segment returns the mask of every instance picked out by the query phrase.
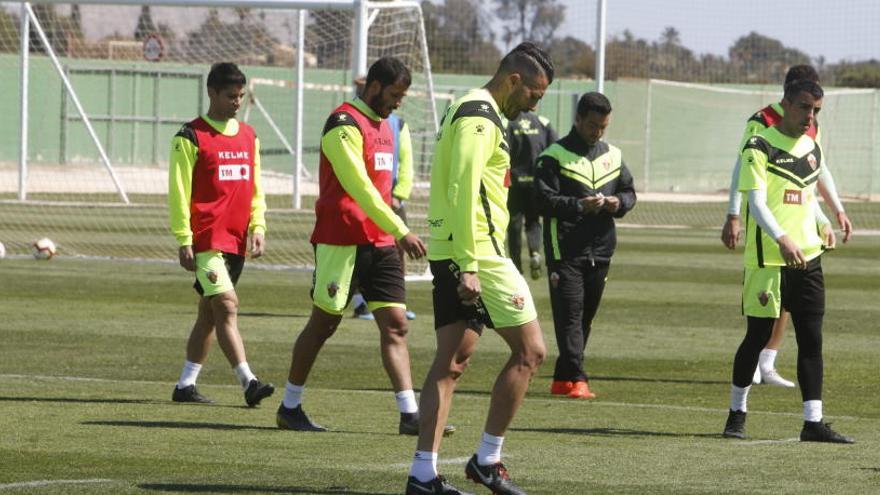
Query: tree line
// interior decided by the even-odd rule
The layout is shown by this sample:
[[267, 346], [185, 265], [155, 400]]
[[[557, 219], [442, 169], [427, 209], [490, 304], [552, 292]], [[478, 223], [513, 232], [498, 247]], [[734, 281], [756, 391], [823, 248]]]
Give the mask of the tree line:
[[[595, 49], [591, 44], [570, 36], [559, 36], [558, 31], [565, 19], [565, 7], [555, 0], [447, 0], [441, 3], [422, 0], [426, 36], [433, 70], [438, 73], [491, 74], [503, 52], [499, 45], [511, 47], [523, 40], [533, 41], [544, 47], [554, 59], [559, 77], [591, 78], [595, 72]], [[637, 37], [627, 30], [610, 38], [606, 46], [606, 79], [633, 78], [653, 78], [692, 82], [773, 84], [782, 80], [789, 66], [810, 62], [816, 66], [826, 85], [880, 88], [880, 61], [874, 59], [827, 64], [822, 57], [814, 58], [773, 38], [756, 32], [745, 33], [730, 46], [726, 55], [698, 54], [683, 45], [677, 28], [668, 26], [653, 40]], [[292, 62], [293, 50], [282, 43], [265, 25], [265, 12], [242, 7], [235, 9], [234, 19], [223, 20], [216, 9], [210, 9], [201, 23], [188, 33], [176, 33], [163, 24], [154, 22], [150, 6], [142, 6], [133, 34], [113, 34], [112, 39], [140, 41], [152, 33], [160, 33], [169, 49], [168, 59], [195, 62], [211, 62], [220, 54], [244, 63], [286, 66]], [[326, 33], [339, 31], [341, 26], [351, 26], [352, 13], [346, 11], [320, 10], [310, 12], [305, 35], [307, 52], [315, 55], [320, 66], [347, 68], [352, 40], [347, 36], [327, 37]], [[52, 45], [61, 55], [101, 57], [100, 50], [84, 42], [79, 5], [72, 4], [69, 15], [60, 15], [54, 5], [36, 4], [33, 8]], [[0, 8], [0, 51], [14, 52], [19, 49], [17, 15]], [[44, 50], [32, 30], [31, 49], [36, 52]]]

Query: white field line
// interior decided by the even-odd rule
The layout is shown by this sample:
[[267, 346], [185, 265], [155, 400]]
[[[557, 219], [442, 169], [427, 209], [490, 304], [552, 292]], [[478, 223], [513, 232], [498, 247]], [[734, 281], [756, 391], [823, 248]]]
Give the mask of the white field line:
[[[438, 465], [464, 465], [469, 461], [470, 457], [459, 457], [461, 458], [440, 459], [436, 460]], [[390, 467], [397, 468], [407, 468], [411, 466], [411, 463], [408, 462], [404, 463], [394, 463], [389, 465]], [[505, 454], [505, 460], [513, 456]]]
[[40, 487], [54, 485], [84, 484], [112, 483], [116, 480], [104, 479], [85, 479], [81, 480], [38, 480], [34, 481], [0, 484], [0, 490], [22, 488]]
[[[670, 404], [646, 404], [603, 401], [574, 401], [563, 399], [527, 397], [529, 403], [546, 405], [551, 404], [570, 405], [581, 404], [587, 407], [616, 407], [642, 409], [654, 409], [714, 413], [726, 413], [729, 409], [694, 406], [682, 406]], [[7, 374], [0, 374], [0, 381], [8, 379], [56, 381], [73, 381], [99, 383], [138, 384], [172, 386], [175, 382], [138, 380], [126, 380], [84, 377], [43, 375]], [[388, 391], [374, 390], [361, 390], [323, 388], [314, 390], [325, 391], [335, 393], [381, 395], [392, 394]], [[794, 413], [766, 411], [755, 411], [754, 415], [789, 417], [802, 417], [802, 412]], [[854, 420], [869, 419], [856, 416], [833, 415], [828, 417], [829, 419]], [[240, 385], [226, 384], [213, 384], [208, 387], [217, 388], [231, 388], [240, 389]], [[469, 394], [460, 394], [456, 400], [461, 400], [467, 398]]]

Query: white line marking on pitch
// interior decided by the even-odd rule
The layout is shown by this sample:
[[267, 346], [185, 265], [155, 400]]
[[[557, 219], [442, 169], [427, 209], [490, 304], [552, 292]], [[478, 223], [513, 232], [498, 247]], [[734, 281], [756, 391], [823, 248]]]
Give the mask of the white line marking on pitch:
[[[590, 402], [575, 401], [545, 397], [527, 397], [530, 404], [557, 404], [577, 407], [581, 405], [588, 407], [615, 407], [670, 410], [716, 413], [727, 412], [727, 409], [695, 406], [682, 406], [670, 404], [646, 404], [608, 401]], [[99, 383], [150, 384], [171, 386], [175, 382], [138, 380], [128, 380], [67, 376], [41, 375], [7, 374], [0, 374], [0, 379], [49, 380], [90, 382]], [[318, 391], [356, 393], [365, 394], [387, 394], [389, 391], [373, 390], [360, 390], [324, 388], [322, 389], [309, 389]], [[762, 412], [755, 412], [756, 415], [762, 415], [788, 417], [802, 417], [802, 412], [781, 412], [766, 411]], [[210, 384], [211, 388], [233, 388], [240, 389], [240, 385], [224, 384]], [[833, 415], [833, 419], [851, 420], [868, 419], [854, 416]], [[467, 394], [461, 394], [458, 399], [469, 397]]]
[[[467, 463], [470, 459], [469, 457], [459, 457], [461, 458], [440, 459], [436, 460], [438, 465], [463, 465]], [[410, 467], [412, 463], [406, 462], [408, 463], [395, 463], [389, 466], [396, 468]], [[513, 456], [505, 454], [505, 460]]]
[[39, 487], [53, 485], [76, 484], [86, 484], [109, 483], [115, 482], [114, 480], [106, 479], [85, 479], [83, 480], [38, 480], [34, 481], [0, 484], [0, 489], [26, 488], [33, 487]]
[[780, 444], [785, 443], [800, 442], [800, 439], [796, 437], [794, 438], [774, 440], [765, 440], [745, 441], [735, 443], [738, 445], [750, 446], [759, 445]]

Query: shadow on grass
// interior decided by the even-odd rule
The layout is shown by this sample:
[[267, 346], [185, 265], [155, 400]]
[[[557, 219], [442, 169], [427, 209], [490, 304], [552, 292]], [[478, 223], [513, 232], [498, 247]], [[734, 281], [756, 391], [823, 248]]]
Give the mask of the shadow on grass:
[[248, 485], [200, 484], [168, 483], [146, 483], [137, 485], [140, 489], [168, 492], [201, 493], [270, 493], [299, 494], [332, 495], [344, 494], [349, 495], [395, 495], [390, 493], [380, 492], [369, 492], [353, 491], [347, 487], [312, 488], [308, 487], [283, 487]]
[[93, 420], [91, 421], [84, 421], [80, 424], [88, 425], [109, 426], [140, 427], [138, 428], [161, 428], [184, 429], [203, 429], [228, 431], [243, 430], [270, 430], [275, 431], [279, 428], [272, 426], [238, 425], [234, 424], [214, 423], [189, 422], [185, 421], [133, 421], [111, 420]]
[[251, 409], [244, 405], [204, 404], [193, 403], [179, 404], [167, 400], [147, 399], [134, 399], [92, 398], [50, 397], [24, 397], [0, 396], [0, 402], [46, 402], [69, 403], [96, 404], [140, 404], [163, 405], [171, 405], [174, 407], [213, 407], [244, 409]]
[[166, 401], [162, 401], [147, 399], [94, 399], [80, 398], [58, 397], [0, 397], [0, 402], [6, 401], [17, 402], [50, 402], [73, 403], [83, 403], [87, 404], [92, 403], [121, 404], [162, 404]]
[[[636, 377], [616, 376], [611, 376], [591, 375], [591, 380], [598, 381], [621, 382], [633, 382], [656, 383], [686, 384], [709, 385], [730, 384], [730, 380], [707, 380], [685, 379], [659, 378]], [[553, 375], [542, 375], [541, 378], [553, 379]]]
[[510, 428], [514, 431], [560, 434], [604, 436], [615, 437], [613, 436], [655, 437], [690, 438], [698, 437], [709, 438], [722, 438], [720, 433], [683, 433], [663, 432], [634, 430], [614, 428], [588, 428], [584, 429], [574, 428]]

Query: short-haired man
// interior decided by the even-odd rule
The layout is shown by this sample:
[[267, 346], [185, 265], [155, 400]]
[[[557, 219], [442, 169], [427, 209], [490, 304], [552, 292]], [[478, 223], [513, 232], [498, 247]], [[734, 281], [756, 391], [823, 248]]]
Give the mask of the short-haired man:
[[169, 191], [168, 200], [171, 230], [179, 244], [179, 263], [185, 269], [196, 273], [194, 288], [200, 295], [197, 318], [187, 344], [186, 359], [180, 378], [172, 394], [172, 401], [206, 403], [214, 402], [198, 392], [195, 384], [215, 332], [220, 346], [243, 388], [246, 404], [252, 408], [275, 390], [271, 383], [262, 384], [253, 374], [246, 360], [245, 350], [237, 325], [238, 300], [235, 288], [244, 264], [249, 231], [251, 256], [257, 258], [265, 252], [266, 202], [260, 184], [259, 140], [250, 126], [234, 119], [245, 92], [246, 77], [234, 63], [218, 63], [212, 66], [207, 79], [209, 108], [206, 114], [184, 125], [173, 139], [169, 168]]
[[747, 141], [742, 154], [739, 190], [748, 194], [748, 209], [742, 306], [747, 319], [747, 332], [737, 351], [734, 361], [729, 413], [723, 436], [744, 439], [748, 394], [759, 355], [769, 339], [773, 324], [782, 307], [790, 312], [798, 342], [797, 372], [803, 403], [804, 424], [800, 434], [800, 441], [852, 443], [852, 439], [839, 434], [823, 422], [822, 386], [823, 380], [822, 328], [825, 306], [824, 280], [820, 261], [823, 250], [835, 248], [835, 236], [828, 220], [822, 213], [816, 197], [816, 183], [824, 167], [824, 155], [821, 146], [807, 134], [821, 108], [824, 91], [815, 81], [800, 80], [787, 85], [782, 103], [785, 112], [779, 123], [762, 131]]
[[315, 206], [316, 220], [311, 240], [315, 250], [315, 269], [311, 294], [314, 305], [309, 320], [294, 344], [290, 370], [283, 401], [277, 412], [276, 421], [279, 428], [304, 431], [326, 431], [323, 427], [312, 422], [304, 412], [301, 403], [306, 380], [323, 345], [334, 333], [350, 300], [353, 286], [360, 287], [378, 326], [383, 364], [392, 384], [400, 413], [399, 433], [414, 435], [418, 432], [418, 408], [412, 385], [406, 334], [408, 329], [405, 313], [405, 285], [396, 243], [411, 257], [418, 258], [425, 254], [425, 245], [391, 209], [391, 176], [393, 165], [393, 137], [386, 119], [401, 103], [411, 83], [410, 71], [396, 58], [386, 57], [378, 60], [369, 69], [364, 90], [361, 96], [339, 106], [330, 115], [323, 130], [319, 175], [320, 192]]
[[510, 348], [511, 356], [495, 382], [482, 438], [477, 452], [466, 465], [465, 476], [499, 494], [525, 494], [512, 482], [501, 460], [501, 449], [505, 433], [524, 398], [530, 379], [544, 359], [545, 347], [534, 304], [527, 283], [504, 252], [505, 234], [508, 220], [507, 195], [510, 162], [503, 119], [515, 117], [522, 111], [534, 109], [553, 77], [553, 66], [546, 54], [532, 43], [522, 43], [505, 56], [492, 79], [482, 88], [472, 90], [451, 104], [444, 116], [432, 164], [428, 222], [430, 230], [429, 259], [433, 277], [433, 298], [437, 347], [435, 357], [422, 389], [420, 406], [422, 417], [417, 448], [405, 491], [410, 495], [463, 493], [444, 480], [437, 472], [437, 453], [457, 380], [461, 376], [485, 326], [493, 327]]
[[[408, 226], [405, 205], [411, 194], [413, 183], [413, 154], [411, 134], [408, 123], [397, 113], [393, 113], [388, 116], [387, 120], [392, 132], [394, 143], [394, 149], [392, 175], [392, 209]], [[373, 321], [374, 317], [367, 307], [366, 301], [358, 291], [352, 296], [352, 305], [354, 309], [354, 317], [365, 320]], [[358, 96], [363, 91], [366, 81], [364, 76], [354, 79]], [[399, 248], [401, 259], [401, 268], [406, 274], [406, 262], [405, 253]], [[406, 320], [415, 320], [416, 314], [408, 307], [405, 312]]]
[[[733, 170], [730, 187], [727, 219], [722, 229], [722, 242], [729, 249], [734, 249], [741, 236], [740, 210], [741, 206], [741, 194], [738, 189], [740, 170], [740, 155], [744, 146], [750, 138], [765, 129], [779, 123], [784, 113], [781, 103], [773, 103], [760, 110], [749, 118], [738, 149], [737, 160]], [[782, 377], [775, 368], [775, 361], [784, 336], [784, 332], [789, 319], [787, 311], [783, 309], [774, 323], [771, 337], [765, 349], [761, 351], [759, 362], [753, 378], [755, 384], [764, 383], [791, 388], [795, 387], [794, 383]], [[838, 196], [830, 170], [826, 163], [817, 183], [818, 190], [825, 201], [831, 208], [844, 234], [843, 243], [849, 242], [852, 232], [852, 225]], [[789, 84], [799, 80], [808, 80], [819, 83], [819, 75], [811, 65], [794, 65], [787, 71], [783, 88]], [[814, 119], [813, 126], [805, 133], [820, 142], [819, 123]]]
[[535, 183], [540, 206], [544, 213], [544, 240], [554, 324], [559, 355], [556, 361], [551, 393], [572, 398], [594, 398], [583, 363], [593, 318], [600, 304], [616, 243], [615, 218], [621, 218], [635, 206], [636, 198], [632, 175], [624, 163], [620, 149], [600, 140], [610, 122], [612, 109], [609, 100], [599, 92], [585, 93], [578, 102], [574, 125], [569, 134], [549, 147], [538, 159]]

